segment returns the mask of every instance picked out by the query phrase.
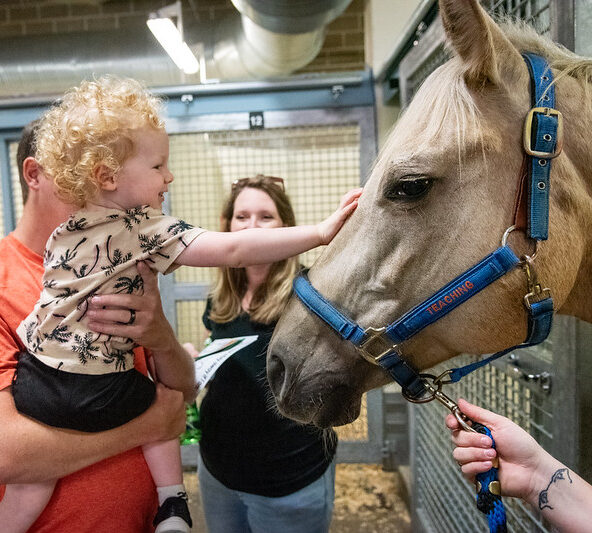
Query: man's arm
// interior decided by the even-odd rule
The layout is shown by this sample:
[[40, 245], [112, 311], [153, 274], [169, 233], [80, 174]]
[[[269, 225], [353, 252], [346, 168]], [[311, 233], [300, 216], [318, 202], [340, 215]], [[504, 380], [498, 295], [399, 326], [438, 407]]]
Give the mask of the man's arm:
[[[163, 312], [158, 285], [157, 277], [143, 261], [136, 266], [143, 280], [144, 295], [128, 295], [120, 294], [95, 296], [91, 301], [88, 312], [88, 326], [92, 331], [113, 335], [132, 338], [139, 345], [150, 351], [155, 365], [158, 381], [170, 388], [181, 391], [187, 403], [193, 402], [196, 392], [194, 362], [191, 357], [179, 343]], [[132, 324], [126, 324], [132, 315], [131, 310], [133, 310], [134, 319]]]
[[143, 444], [176, 438], [185, 428], [185, 411], [182, 395], [178, 392], [158, 384], [154, 402], [146, 412], [124, 425], [107, 431], [95, 433], [86, 433], [50, 427], [20, 414], [15, 407], [10, 388], [0, 389], [0, 484], [36, 482], [59, 478], [97, 462]]

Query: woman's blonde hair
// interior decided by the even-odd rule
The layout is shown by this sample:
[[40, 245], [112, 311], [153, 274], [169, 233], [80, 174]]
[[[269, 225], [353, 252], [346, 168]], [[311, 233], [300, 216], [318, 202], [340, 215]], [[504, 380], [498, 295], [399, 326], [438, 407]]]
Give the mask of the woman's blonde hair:
[[[254, 294], [248, 311], [251, 319], [256, 322], [266, 324], [277, 321], [286, 304], [292, 292], [292, 281], [299, 269], [299, 262], [297, 256], [280, 262], [273, 263], [267, 278], [257, 289]], [[243, 312], [241, 301], [247, 289], [247, 280], [245, 268], [235, 268], [223, 267], [218, 269], [218, 277], [214, 288], [211, 294], [212, 308], [209, 319], [219, 323], [225, 323], [233, 320]], [[282, 188], [268, 176], [258, 175], [257, 176], [237, 182], [224, 205], [221, 217], [223, 231], [230, 231], [230, 225], [233, 217], [236, 198], [247, 187], [264, 191], [273, 200], [284, 226], [292, 226], [296, 225], [294, 212], [288, 197]]]
[[138, 81], [108, 76], [92, 81], [85, 81], [65, 94], [61, 101], [54, 105], [42, 118], [37, 132], [35, 157], [47, 175], [53, 179], [58, 196], [64, 201], [82, 207], [98, 194], [99, 186], [92, 175], [99, 164], [103, 165], [115, 174], [127, 158], [131, 156], [134, 150], [132, 135], [135, 130], [148, 126], [158, 130], [165, 128], [160, 116], [162, 101], [154, 96]]

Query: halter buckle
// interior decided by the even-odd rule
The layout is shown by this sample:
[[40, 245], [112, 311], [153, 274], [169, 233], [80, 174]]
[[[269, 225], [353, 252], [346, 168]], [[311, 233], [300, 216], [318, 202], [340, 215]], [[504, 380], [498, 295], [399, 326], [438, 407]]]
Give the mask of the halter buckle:
[[[563, 144], [563, 118], [561, 112], [554, 108], [542, 107], [533, 107], [528, 113], [525, 119], [523, 134], [523, 144], [525, 152], [531, 156], [542, 159], [551, 159], [556, 157], [561, 153]], [[537, 151], [533, 149], [532, 130], [532, 125], [535, 114], [543, 114], [549, 116], [555, 116], [557, 120], [557, 127], [555, 147], [553, 152], [547, 152]]]
[[386, 330], [386, 327], [376, 328], [369, 327], [363, 333], [368, 337], [359, 345], [358, 349], [363, 357], [370, 362], [379, 365], [378, 361], [387, 354], [397, 350], [397, 345], [392, 343], [388, 338], [385, 338], [384, 334]]

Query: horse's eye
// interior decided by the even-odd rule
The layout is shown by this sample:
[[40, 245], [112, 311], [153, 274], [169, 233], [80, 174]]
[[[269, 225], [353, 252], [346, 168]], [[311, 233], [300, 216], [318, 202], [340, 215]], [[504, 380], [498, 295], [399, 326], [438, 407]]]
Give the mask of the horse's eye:
[[432, 180], [428, 178], [418, 178], [416, 179], [408, 179], [400, 180], [387, 186], [385, 192], [385, 198], [393, 200], [399, 199], [414, 200], [421, 198], [428, 192], [432, 185]]

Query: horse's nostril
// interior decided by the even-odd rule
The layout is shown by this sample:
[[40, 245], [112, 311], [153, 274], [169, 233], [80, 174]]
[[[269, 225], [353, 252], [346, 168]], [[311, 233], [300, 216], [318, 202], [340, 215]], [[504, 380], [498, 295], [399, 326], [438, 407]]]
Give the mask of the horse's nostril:
[[268, 358], [267, 367], [267, 374], [271, 389], [276, 398], [280, 396], [286, 375], [286, 371], [285, 366], [281, 359], [276, 355], [272, 353]]

